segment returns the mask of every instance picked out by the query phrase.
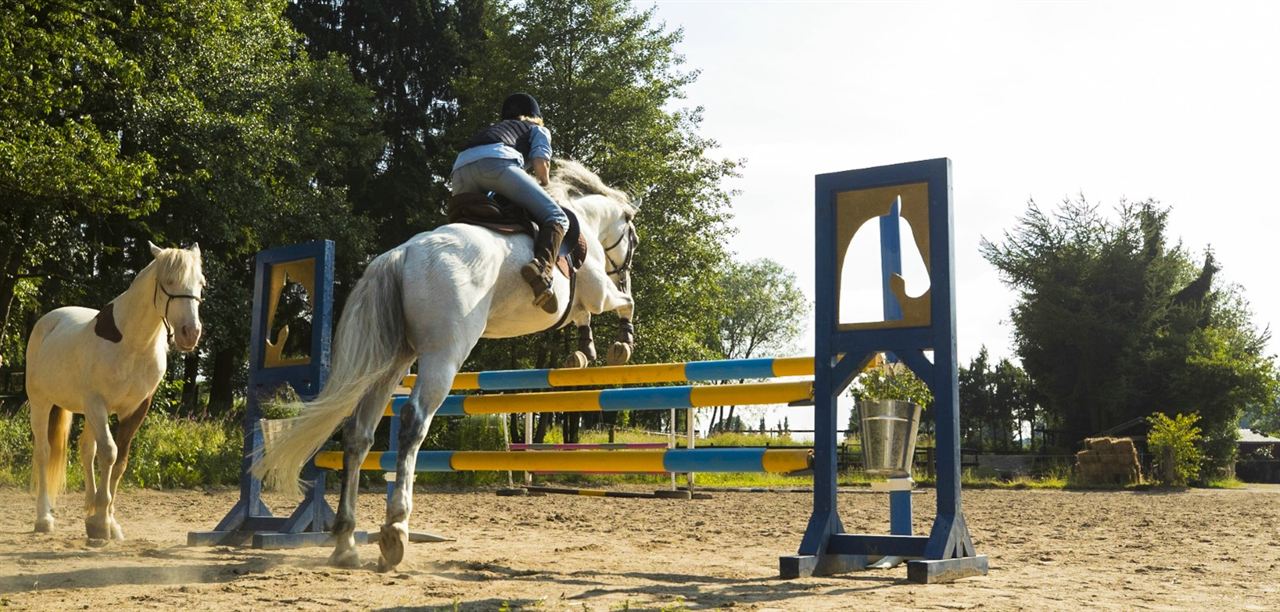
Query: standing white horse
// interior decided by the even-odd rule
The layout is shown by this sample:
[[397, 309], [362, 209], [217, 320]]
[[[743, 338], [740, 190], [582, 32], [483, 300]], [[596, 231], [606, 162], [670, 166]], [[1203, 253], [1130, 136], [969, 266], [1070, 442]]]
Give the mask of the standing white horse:
[[632, 220], [636, 211], [625, 194], [604, 185], [597, 176], [575, 162], [558, 162], [549, 192], [577, 216], [589, 250], [578, 275], [571, 304], [567, 279], [557, 273], [555, 287], [561, 311], [549, 314], [533, 304], [519, 269], [532, 258], [532, 240], [524, 235], [501, 234], [476, 226], [453, 223], [419, 235], [372, 260], [349, 296], [336, 330], [330, 378], [317, 398], [302, 405], [299, 417], [263, 422], [265, 453], [255, 461], [252, 472], [274, 484], [296, 486], [299, 471], [345, 419], [343, 481], [334, 529], [336, 544], [330, 563], [350, 568], [359, 564], [354, 538], [355, 506], [360, 469], [392, 391], [414, 360], [419, 364], [417, 381], [402, 411], [395, 485], [380, 536], [380, 570], [387, 571], [401, 563], [407, 541], [417, 454], [433, 418], [450, 389], [454, 377], [480, 338], [514, 337], [544, 331], [562, 320], [564, 308], [572, 308], [566, 319], [585, 327], [591, 315], [616, 310], [624, 321], [609, 361], [624, 362], [630, 354], [633, 301], [629, 293], [629, 266], [637, 240]]
[[[125, 291], [100, 311], [79, 307], [62, 307], [45, 314], [33, 328], [26, 351], [26, 382], [34, 442], [33, 485], [37, 493], [36, 532], [53, 531], [53, 500], [64, 486], [71, 413], [85, 414], [86, 424], [79, 440], [85, 477], [87, 534], [91, 544], [103, 544], [109, 539], [123, 540], [123, 532], [114, 515], [114, 498], [127, 464], [131, 441], [148, 410], [153, 395], [166, 370], [167, 345], [172, 340], [180, 351], [194, 351], [201, 335], [198, 306], [205, 283], [198, 244], [188, 249], [162, 249], [150, 244], [153, 261], [144, 268]], [[113, 438], [108, 418], [117, 414], [118, 422]]]

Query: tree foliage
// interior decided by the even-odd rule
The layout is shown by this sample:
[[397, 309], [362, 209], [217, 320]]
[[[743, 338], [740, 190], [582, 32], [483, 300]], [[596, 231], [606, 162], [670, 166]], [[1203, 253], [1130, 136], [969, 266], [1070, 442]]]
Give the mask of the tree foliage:
[[[202, 310], [207, 336], [200, 353], [172, 362], [170, 376], [187, 383], [184, 395], [194, 405], [197, 380], [210, 387], [214, 412], [227, 409], [244, 381], [253, 254], [260, 249], [322, 238], [338, 241], [338, 304], [369, 257], [439, 223], [453, 157], [476, 128], [495, 120], [500, 99], [514, 90], [530, 91], [542, 102], [558, 155], [578, 159], [642, 201], [637, 221], [642, 243], [634, 264], [639, 362], [721, 357], [717, 342], [724, 303], [720, 278], [731, 260], [724, 248], [731, 194], [720, 185], [737, 164], [708, 157], [712, 142], [697, 135], [701, 109], [679, 108], [684, 88], [696, 77], [675, 49], [682, 36], [622, 0], [500, 2], [481, 0], [194, 0], [178, 3], [155, 0], [31, 0], [0, 13], [0, 198], [0, 313], [14, 321], [0, 329], [0, 350], [7, 361], [21, 361], [22, 340], [39, 314], [64, 304], [100, 305], [120, 292], [147, 260], [144, 243], [201, 244], [210, 284]], [[561, 332], [480, 345], [468, 368], [513, 368], [557, 365], [573, 346], [570, 335]]]
[[[721, 279], [722, 296], [720, 300], [721, 316], [718, 327], [717, 344], [711, 348], [720, 356], [727, 359], [747, 359], [768, 354], [777, 355], [789, 354], [809, 309], [807, 300], [798, 287], [795, 274], [768, 258], [745, 263], [730, 262]], [[742, 425], [740, 416], [734, 414], [735, 406], [728, 406], [727, 417], [723, 407], [717, 407], [712, 413], [710, 431], [740, 431]]]
[[985, 450], [1007, 451], [1021, 448], [1022, 430], [1033, 428], [1036, 420], [1034, 394], [1030, 380], [1025, 371], [1005, 358], [992, 367], [987, 349], [984, 345], [969, 365], [959, 369], [959, 405], [962, 442], [966, 447]]
[[1033, 202], [1015, 229], [1006, 233], [1000, 243], [983, 240], [982, 252], [1020, 297], [1011, 314], [1016, 350], [1037, 391], [1051, 425], [1066, 434], [1057, 442], [1061, 448], [1115, 425], [1159, 411], [1199, 412], [1205, 432], [1202, 448], [1214, 467], [1223, 466], [1233, 455], [1236, 423], [1246, 405], [1273, 403], [1276, 393], [1273, 362], [1263, 352], [1270, 333], [1255, 327], [1239, 288], [1214, 282], [1218, 268], [1209, 250], [1198, 265], [1180, 244], [1171, 244], [1166, 232], [1169, 210], [1152, 201], [1120, 204], [1110, 218], [1093, 205], [1078, 199], [1047, 213]]
[[1159, 483], [1171, 486], [1185, 486], [1200, 475], [1201, 463], [1205, 457], [1198, 446], [1202, 439], [1201, 430], [1196, 424], [1201, 418], [1196, 414], [1177, 414], [1173, 418], [1163, 413], [1154, 413], [1147, 418], [1151, 428], [1147, 438], [1148, 447], [1154, 458], [1154, 476]]

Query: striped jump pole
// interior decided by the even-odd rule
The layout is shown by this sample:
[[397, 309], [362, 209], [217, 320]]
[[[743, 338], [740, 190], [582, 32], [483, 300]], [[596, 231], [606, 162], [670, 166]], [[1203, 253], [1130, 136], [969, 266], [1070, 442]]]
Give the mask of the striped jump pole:
[[[662, 451], [595, 450], [530, 452], [516, 451], [418, 451], [416, 472], [497, 471], [523, 471], [591, 473], [655, 473], [696, 471], [701, 472], [756, 472], [787, 473], [807, 470], [811, 467], [812, 452], [808, 449], [757, 448], [706, 448], [697, 450], [677, 449]], [[391, 471], [395, 469], [398, 453], [393, 451], [377, 451], [368, 453], [360, 470], [375, 471]], [[341, 470], [343, 453], [339, 451], [322, 451], [316, 455], [315, 465], [321, 469]]]
[[[459, 373], [454, 379], [451, 389], [457, 391], [469, 390], [492, 391], [535, 390], [564, 387], [650, 384], [684, 382], [705, 382], [738, 379], [755, 379], [814, 375], [813, 357], [797, 357], [718, 360], [678, 363], [607, 366], [591, 368], [570, 368], [492, 371]], [[411, 388], [416, 382], [416, 374], [403, 378], [402, 385]]]
[[[807, 403], [813, 401], [812, 381], [796, 381], [723, 385], [651, 387], [572, 391], [554, 391], [492, 395], [448, 395], [436, 415], [441, 416], [455, 416], [536, 412], [606, 412], [632, 410], [661, 410], [733, 405], [753, 405]], [[401, 407], [408, 401], [407, 397], [396, 397], [388, 407], [385, 415], [398, 415]]]

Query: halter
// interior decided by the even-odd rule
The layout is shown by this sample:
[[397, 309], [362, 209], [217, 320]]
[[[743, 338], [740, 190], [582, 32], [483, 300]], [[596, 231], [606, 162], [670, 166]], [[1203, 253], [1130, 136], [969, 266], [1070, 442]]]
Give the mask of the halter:
[[197, 304], [202, 303], [202, 299], [198, 296], [186, 294], [171, 294], [162, 286], [161, 282], [157, 279], [155, 285], [155, 291], [153, 291], [153, 304], [155, 303], [156, 297], [158, 292], [163, 292], [167, 297], [166, 303], [162, 315], [162, 322], [166, 330], [168, 344], [173, 344], [173, 328], [167, 318], [167, 312], [171, 303], [175, 299], [190, 299], [195, 300]]
[[[607, 276], [612, 276], [624, 273], [630, 270], [633, 260], [635, 249], [638, 242], [638, 237], [633, 223], [628, 222], [626, 231], [612, 244], [604, 248], [606, 261], [614, 268], [606, 270]], [[621, 264], [615, 264], [608, 254], [621, 245], [624, 239], [627, 240], [627, 247], [626, 254]]]

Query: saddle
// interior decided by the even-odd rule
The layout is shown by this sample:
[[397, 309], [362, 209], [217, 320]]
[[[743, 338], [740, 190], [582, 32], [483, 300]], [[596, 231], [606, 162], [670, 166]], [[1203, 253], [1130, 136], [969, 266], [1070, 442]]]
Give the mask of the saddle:
[[[479, 226], [502, 234], [524, 234], [535, 238], [539, 227], [530, 217], [526, 209], [498, 194], [493, 196], [477, 193], [462, 193], [450, 197], [447, 208], [447, 223], [461, 223]], [[573, 279], [573, 275], [581, 266], [587, 254], [587, 245], [576, 216], [570, 209], [563, 209], [569, 220], [569, 228], [562, 243], [557, 259], [557, 268], [566, 278]]]

